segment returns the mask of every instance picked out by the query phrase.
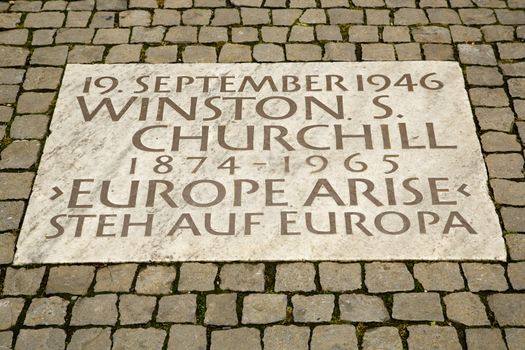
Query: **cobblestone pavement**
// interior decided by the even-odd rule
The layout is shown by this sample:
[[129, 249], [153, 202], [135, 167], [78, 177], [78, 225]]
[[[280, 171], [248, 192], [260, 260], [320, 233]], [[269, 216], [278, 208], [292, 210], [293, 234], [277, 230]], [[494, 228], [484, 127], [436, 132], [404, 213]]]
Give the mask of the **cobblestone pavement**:
[[[214, 350], [389, 349], [525, 349], [525, 194], [523, 146], [525, 139], [525, 0], [128, 0], [34, 1], [0, 1], [0, 349], [210, 349]], [[490, 178], [490, 186], [504, 228], [508, 254], [508, 263], [446, 262], [394, 262], [346, 263], [318, 262], [276, 263], [193, 263], [43, 266], [11, 267], [17, 237], [45, 138], [64, 67], [66, 63], [346, 61], [393, 60], [456, 60], [462, 64]]]

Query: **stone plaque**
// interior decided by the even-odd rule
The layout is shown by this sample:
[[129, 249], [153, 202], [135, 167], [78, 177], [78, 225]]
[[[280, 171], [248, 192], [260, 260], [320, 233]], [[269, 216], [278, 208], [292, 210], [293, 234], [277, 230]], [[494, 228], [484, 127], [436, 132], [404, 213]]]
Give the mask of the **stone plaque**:
[[456, 62], [371, 62], [367, 63], [294, 63], [268, 64], [68, 65], [20, 236], [15, 260], [16, 264], [85, 262], [287, 260], [452, 260], [504, 260], [506, 256], [500, 225], [488, 191], [487, 176], [461, 70]]

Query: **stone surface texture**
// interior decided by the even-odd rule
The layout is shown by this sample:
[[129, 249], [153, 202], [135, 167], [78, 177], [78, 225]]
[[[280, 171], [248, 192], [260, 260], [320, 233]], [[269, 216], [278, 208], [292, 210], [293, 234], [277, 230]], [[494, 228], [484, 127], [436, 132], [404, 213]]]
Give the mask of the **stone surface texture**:
[[[523, 182], [525, 131], [525, 99], [523, 90], [525, 74], [525, 3], [521, 0], [180, 0], [0, 0], [0, 236], [0, 349], [101, 350], [122, 349], [212, 350], [305, 349], [319, 350], [486, 349], [523, 350], [525, 342], [524, 270], [525, 256], [525, 189]], [[184, 277], [182, 290], [179, 281], [186, 272], [198, 271], [184, 262], [61, 265], [12, 265], [35, 176], [42, 164], [42, 153], [50, 135], [50, 126], [66, 68], [66, 63], [95, 64], [114, 62], [154, 63], [229, 62], [359, 62], [367, 60], [428, 61], [459, 61], [475, 120], [476, 132], [488, 173], [490, 189], [504, 234], [508, 261], [386, 261], [383, 255], [375, 261], [338, 261], [331, 259], [299, 261], [207, 261], [215, 265], [208, 271]], [[411, 316], [420, 304], [426, 310], [423, 321], [396, 319], [392, 313], [398, 292], [407, 295], [439, 293], [444, 321], [431, 321], [428, 307], [436, 301], [408, 298], [394, 315]], [[384, 111], [376, 106], [368, 116], [370, 124], [411, 121], [412, 115], [373, 120]], [[390, 93], [390, 88], [379, 92], [381, 77], [374, 77], [370, 85], [363, 77], [369, 99]], [[170, 115], [164, 121], [172, 127], [183, 117], [167, 105]], [[322, 113], [320, 124], [336, 120], [314, 104], [313, 118]], [[73, 164], [90, 154], [69, 152], [63, 162]], [[368, 177], [368, 172], [343, 171], [348, 178]], [[319, 296], [330, 301], [319, 308], [310, 301]], [[126, 239], [133, 240], [141, 226], [132, 226]], [[330, 320], [319, 323], [316, 316], [325, 316], [333, 306]], [[45, 188], [46, 201], [54, 195], [53, 186]], [[295, 319], [300, 309], [313, 318]], [[459, 192], [438, 192], [442, 199]], [[383, 151], [381, 155], [400, 154], [392, 149]], [[102, 243], [101, 247], [108, 255], [114, 252]], [[65, 200], [68, 191], [50, 204]], [[39, 149], [31, 143], [17, 141], [40, 141]], [[264, 120], [259, 123], [269, 125], [280, 121]], [[311, 155], [323, 155], [324, 150], [313, 150]], [[353, 237], [364, 239], [362, 232], [354, 232]], [[157, 186], [158, 202], [164, 186]], [[79, 194], [79, 204], [84, 204], [85, 194]], [[295, 175], [294, 182], [302, 183], [303, 178]], [[241, 71], [235, 67], [229, 74], [236, 75]], [[411, 146], [422, 140], [410, 138]], [[99, 82], [107, 89], [110, 80]], [[437, 119], [440, 113], [423, 116]], [[149, 106], [154, 120], [155, 105]], [[108, 198], [119, 201], [112, 191]], [[397, 210], [397, 206], [384, 206], [388, 210]], [[411, 157], [415, 170], [420, 165]], [[103, 90], [92, 85], [91, 92]], [[135, 93], [139, 100], [147, 94]], [[238, 323], [233, 325], [234, 310]], [[125, 105], [116, 104], [117, 112]], [[190, 104], [180, 104], [185, 111]], [[389, 104], [390, 98], [379, 100]]]

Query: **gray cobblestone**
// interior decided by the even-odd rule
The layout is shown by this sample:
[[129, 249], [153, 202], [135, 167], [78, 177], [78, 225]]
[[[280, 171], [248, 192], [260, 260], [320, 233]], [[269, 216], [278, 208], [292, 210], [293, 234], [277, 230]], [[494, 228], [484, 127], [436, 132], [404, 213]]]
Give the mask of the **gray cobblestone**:
[[[7, 268], [3, 286], [3, 295], [34, 295], [38, 291], [45, 272], [45, 267], [33, 268], [14, 268], [10, 267]], [[9, 203], [22, 203], [20, 202], [6, 202]]]
[[10, 201], [8, 202], [0, 202], [0, 231], [4, 231], [13, 230], [17, 229], [22, 217], [25, 205], [23, 201]]
[[462, 266], [470, 291], [479, 291], [492, 290], [503, 291], [508, 288], [507, 282], [504, 275], [505, 271], [501, 265], [493, 264], [471, 263], [463, 263]]
[[478, 42], [482, 40], [482, 33], [480, 29], [466, 26], [455, 25], [450, 27], [451, 35], [454, 42]]
[[18, 100], [17, 107], [17, 112], [21, 114], [27, 114], [44, 113], [48, 111], [53, 100], [54, 100], [56, 93], [34, 92], [25, 92], [20, 95]]
[[501, 330], [497, 329], [466, 329], [466, 338], [467, 346], [469, 350], [481, 350], [485, 349], [502, 350], [507, 350], [505, 343], [502, 336]]
[[0, 104], [10, 104], [15, 103], [18, 92], [20, 88], [18, 85], [0, 85]]
[[156, 298], [153, 296], [142, 296], [130, 294], [125, 295], [120, 295], [118, 308], [119, 310], [119, 320], [121, 325], [140, 324], [145, 324], [152, 320], [152, 315], [156, 305]]
[[365, 10], [366, 16], [366, 23], [369, 25], [386, 25], [391, 24], [390, 11], [391, 10], [381, 9], [367, 9]]
[[505, 337], [507, 342], [508, 350], [519, 350], [525, 342], [525, 329], [515, 328], [506, 328], [505, 331]]
[[412, 34], [415, 41], [425, 43], [451, 43], [451, 38], [449, 30], [445, 28], [436, 26], [426, 26], [424, 27], [417, 27], [412, 29]]
[[68, 27], [87, 27], [89, 21], [92, 14], [90, 11], [69, 11], [67, 14], [65, 26]]
[[496, 67], [491, 67], [467, 66], [466, 69], [467, 76], [467, 80], [471, 85], [494, 86], [501, 86], [503, 83], [503, 78]]
[[211, 350], [221, 350], [225, 349], [234, 350], [258, 350], [262, 349], [260, 344], [261, 340], [260, 332], [258, 329], [250, 328], [235, 328], [237, 329], [221, 330], [216, 330], [211, 332]]
[[380, 297], [358, 294], [346, 294], [339, 297], [340, 318], [343, 320], [355, 322], [382, 322], [388, 320], [390, 317], [382, 299]]
[[116, 325], [118, 315], [117, 306], [117, 295], [113, 294], [101, 294], [93, 297], [82, 297], [77, 300], [73, 306], [70, 324], [74, 326], [91, 325]]
[[397, 56], [397, 59], [402, 61], [407, 60], [420, 60], [421, 58], [421, 52], [420, 45], [417, 43], [405, 43], [403, 44], [396, 44], [395, 47], [396, 52]]
[[512, 41], [514, 38], [514, 28], [511, 26], [491, 25], [481, 27], [485, 40], [489, 42], [506, 41]]
[[521, 147], [515, 135], [498, 132], [488, 132], [483, 134], [481, 138], [483, 149], [487, 152], [510, 151], [520, 151]]
[[206, 312], [204, 322], [206, 325], [229, 326], [233, 326], [238, 324], [238, 319], [236, 310], [237, 302], [237, 294], [233, 293], [226, 294], [208, 294], [206, 297]]
[[495, 194], [495, 198], [496, 202], [503, 204], [514, 205], [525, 205], [525, 199], [522, 198], [525, 194], [525, 186], [520, 182], [514, 182], [502, 179], [496, 179], [489, 181], [493, 189]]
[[382, 34], [382, 38], [384, 42], [410, 42], [410, 33], [409, 28], [401, 26], [393, 26], [389, 27], [385, 27], [383, 30]]
[[98, 29], [93, 40], [93, 44], [120, 44], [127, 43], [129, 39], [130, 33], [130, 29], [124, 28], [107, 28], [109, 29], [101, 28], [103, 29]]
[[122, 63], [139, 62], [142, 48], [142, 45], [138, 44], [129, 45], [127, 44], [120, 45], [114, 46], [110, 49], [104, 63]]
[[0, 68], [0, 84], [19, 84], [23, 82], [23, 78], [26, 70], [14, 68]]
[[477, 295], [469, 292], [461, 292], [447, 295], [443, 299], [446, 306], [446, 311], [448, 319], [470, 326], [479, 326], [490, 325], [485, 311], [485, 307]]
[[284, 51], [282, 47], [274, 44], [258, 44], [254, 46], [253, 53], [253, 57], [256, 61], [261, 62], [275, 62], [284, 61]]
[[178, 288], [179, 291], [200, 291], [215, 290], [215, 281], [218, 269], [217, 265], [206, 263], [183, 263], [180, 269], [180, 276]]
[[443, 24], [461, 24], [461, 21], [457, 12], [451, 9], [430, 9], [426, 11], [429, 19], [430, 23]]
[[523, 208], [504, 207], [501, 209], [501, 213], [503, 220], [505, 228], [508, 231], [521, 232], [525, 232], [525, 213]]
[[243, 304], [242, 321], [243, 324], [265, 324], [277, 322], [284, 320], [286, 316], [287, 299], [285, 294], [250, 294], [244, 298]]
[[162, 297], [159, 301], [158, 313], [156, 319], [157, 322], [193, 323], [196, 323], [196, 315], [197, 303], [195, 294], [186, 294], [182, 295], [171, 295]]
[[374, 26], [350, 26], [348, 30], [349, 41], [354, 42], [377, 42], [379, 39], [378, 28]]
[[514, 120], [514, 114], [510, 108], [475, 108], [475, 114], [480, 126], [481, 130], [487, 130], [510, 131], [512, 127]]
[[265, 328], [263, 340], [265, 350], [308, 350], [308, 343], [310, 335], [310, 329], [307, 327], [301, 327], [292, 325], [286, 326], [277, 325]]
[[265, 282], [264, 277], [264, 264], [246, 264], [237, 263], [233, 264], [227, 264], [222, 267], [220, 273], [220, 285], [221, 289], [236, 291], [263, 291]]
[[185, 26], [175, 27], [169, 29], [165, 37], [165, 41], [172, 42], [180, 43], [185, 42], [197, 42], [197, 27]]
[[98, 350], [110, 350], [111, 346], [111, 338], [110, 340], [111, 333], [109, 328], [90, 328], [86, 329], [79, 329], [73, 333], [71, 340], [66, 350], [82, 350], [87, 349], [91, 347]]
[[[418, 263], [414, 265], [414, 276], [422, 285], [425, 290], [434, 291], [452, 291], [459, 290], [464, 288], [464, 283], [458, 263], [444, 262], [437, 262], [435, 263]], [[436, 278], [437, 275], [440, 278]]]
[[402, 320], [421, 321], [429, 320], [432, 321], [443, 321], [444, 319], [441, 307], [440, 297], [438, 293], [400, 293], [394, 295], [392, 315], [393, 318]]
[[130, 42], [133, 43], [159, 43], [163, 40], [166, 28], [161, 26], [154, 27], [133, 27]]
[[119, 27], [145, 26], [149, 26], [151, 23], [151, 16], [150, 12], [143, 10], [129, 10], [127, 11], [119, 12]]
[[60, 266], [56, 267], [51, 267], [46, 288], [46, 293], [50, 294], [57, 293], [64, 293], [80, 295], [85, 294], [90, 286], [94, 276], [94, 267], [90, 266]]
[[402, 342], [398, 332], [397, 328], [393, 327], [381, 327], [377, 328], [368, 329], [365, 333], [363, 339], [363, 350], [399, 350], [403, 349]]
[[492, 47], [488, 45], [479, 45], [459, 44], [458, 46], [460, 61], [465, 64], [491, 65], [495, 65], [497, 64], [495, 56]]
[[325, 51], [323, 58], [324, 61], [356, 61], [356, 48], [354, 44], [346, 43], [328, 43], [324, 45]]
[[137, 279], [135, 289], [137, 293], [144, 294], [170, 294], [172, 289], [172, 284], [176, 277], [176, 270], [174, 267], [166, 266], [147, 266], [144, 270], [140, 271]]
[[162, 9], [155, 9], [153, 17], [152, 25], [157, 26], [157, 25], [170, 26], [175, 26], [180, 24], [181, 20], [181, 16], [180, 12], [176, 10]]
[[316, 289], [314, 280], [316, 272], [312, 263], [287, 263], [285, 264], [279, 264], [277, 267], [275, 281], [275, 291], [311, 291]]
[[0, 28], [16, 28], [19, 23], [20, 23], [22, 14], [18, 13], [0, 13]]
[[187, 46], [183, 52], [182, 55], [183, 62], [188, 63], [212, 63], [217, 61], [217, 54], [215, 48], [213, 47], [198, 45], [191, 46]]
[[111, 265], [100, 268], [97, 272], [96, 281], [94, 288], [95, 292], [129, 292], [137, 269], [137, 264], [120, 264], [118, 265]]
[[26, 29], [13, 29], [15, 30], [11, 30], [0, 32], [0, 44], [13, 45], [24, 45], [26, 42], [28, 38], [28, 30]]
[[454, 54], [452, 45], [442, 44], [424, 44], [423, 49], [426, 60], [454, 60]]
[[201, 27], [199, 33], [199, 37], [198, 41], [202, 43], [224, 42], [228, 41], [228, 36], [227, 29], [223, 27]]
[[113, 345], [112, 350], [130, 350], [153, 349], [161, 349], [166, 337], [166, 331], [154, 328], [121, 328], [116, 330], [113, 336]]
[[107, 12], [102, 11], [98, 12], [95, 12], [91, 20], [90, 27], [95, 28], [113, 28], [115, 20], [115, 13], [113, 12]]
[[0, 235], [0, 264], [6, 264], [11, 263], [13, 259], [15, 247], [16, 237], [13, 233], [5, 233]]
[[369, 292], [374, 293], [378, 293], [400, 291], [408, 291], [414, 289], [414, 282], [412, 277], [405, 264], [399, 263], [378, 263], [369, 263], [365, 265], [365, 284]]
[[34, 165], [38, 158], [38, 154], [40, 151], [40, 141], [32, 140], [30, 141], [24, 140], [14, 141], [5, 148], [0, 155], [2, 158], [0, 161], [0, 169], [28, 169]]
[[494, 294], [487, 297], [490, 309], [494, 312], [495, 317], [500, 326], [523, 326], [525, 323], [525, 295], [521, 294]]
[[0, 300], [0, 330], [5, 330], [10, 328], [15, 325], [24, 305], [24, 298], [4, 298]]
[[335, 297], [332, 295], [325, 294], [323, 295], [314, 295], [310, 296], [294, 295], [292, 298], [294, 322], [329, 322], [332, 318]]
[[66, 335], [64, 330], [55, 328], [44, 328], [42, 329], [22, 329], [16, 339], [15, 350], [34, 349], [59, 350], [64, 350]]
[[192, 325], [185, 325], [181, 324], [179, 325], [173, 325], [170, 330], [169, 335], [169, 339], [168, 346], [167, 350], [176, 350], [180, 349], [195, 350], [206, 350], [207, 339], [206, 338], [206, 328], [202, 326]]
[[24, 325], [30, 326], [49, 325], [64, 325], [68, 305], [68, 301], [59, 297], [53, 296], [55, 297], [43, 298], [33, 298], [25, 316]]
[[399, 25], [414, 25], [427, 24], [428, 20], [423, 10], [417, 9], [405, 8], [397, 10], [394, 14], [394, 24]]
[[494, 89], [486, 88], [469, 88], [469, 94], [471, 101], [474, 106], [497, 107], [505, 107], [509, 104], [507, 95], [503, 89], [499, 88], [492, 88]]
[[101, 62], [103, 57], [104, 51], [104, 46], [91, 46], [75, 45], [69, 53], [68, 58], [68, 63], [90, 63]]
[[361, 266], [356, 263], [341, 263], [323, 262], [319, 264], [320, 283], [323, 290], [330, 291], [334, 291], [338, 292], [355, 290], [361, 288]]
[[446, 326], [414, 325], [416, 326], [408, 326], [409, 337], [407, 341], [410, 349], [432, 349], [455, 350], [461, 350], [462, 348], [459, 342], [457, 333], [454, 327]]
[[23, 86], [25, 90], [49, 89], [56, 90], [59, 86], [63, 70], [62, 68], [44, 67], [30, 67], [27, 71], [25, 79]]
[[486, 158], [486, 162], [490, 178], [523, 178], [523, 169], [524, 163], [522, 154], [516, 153], [512, 153], [510, 154], [489, 154]]
[[507, 272], [510, 282], [514, 290], [525, 290], [525, 262], [520, 262], [516, 263], [512, 263], [508, 265]]
[[9, 46], [0, 46], [0, 67], [9, 67], [24, 66], [26, 62], [27, 57], [29, 54], [29, 50], [25, 48], [21, 48]]
[[395, 53], [394, 46], [390, 44], [377, 43], [373, 44], [366, 44], [362, 45], [362, 60], [384, 61], [395, 60]]
[[239, 11], [238, 9], [230, 9], [226, 8], [224, 9], [217, 9], [214, 11], [214, 15], [210, 25], [215, 26], [226, 26], [234, 24], [239, 24], [241, 21]]
[[505, 60], [508, 59], [520, 59], [525, 58], [525, 43], [498, 43], [497, 45], [500, 56], [500, 58]]
[[332, 350], [337, 349], [354, 350], [358, 349], [356, 336], [355, 333], [355, 327], [351, 325], [324, 325], [315, 327], [312, 332], [311, 346], [310, 350]]
[[65, 18], [64, 14], [60, 12], [47, 12], [43, 13], [29, 13], [26, 18], [23, 25], [27, 28], [57, 28], [61, 27], [64, 22]]
[[56, 44], [69, 43], [84, 43], [88, 44], [92, 41], [95, 31], [93, 28], [60, 28], [57, 32], [55, 39]]
[[0, 106], [0, 122], [9, 122], [11, 119], [13, 112], [13, 108], [8, 106]]
[[148, 63], [167, 63], [176, 62], [178, 57], [177, 58], [178, 47], [175, 45], [168, 45], [170, 46], [149, 47], [146, 52], [146, 56], [145, 61]]
[[11, 199], [28, 199], [31, 188], [31, 186], [35, 174], [31, 172], [25, 172], [21, 173], [0, 173], [0, 200]]
[[298, 9], [274, 9], [276, 10], [272, 10], [272, 23], [275, 25], [279, 25], [288, 26], [294, 24], [295, 22], [299, 18], [303, 11]]

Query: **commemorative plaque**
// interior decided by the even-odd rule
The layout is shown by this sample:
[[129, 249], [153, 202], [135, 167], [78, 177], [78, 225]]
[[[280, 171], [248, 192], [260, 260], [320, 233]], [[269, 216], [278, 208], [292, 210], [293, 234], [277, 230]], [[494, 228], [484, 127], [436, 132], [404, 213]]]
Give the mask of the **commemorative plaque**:
[[506, 256], [500, 224], [488, 191], [487, 176], [460, 66], [454, 62], [407, 62], [267, 64], [68, 65], [20, 235], [15, 260], [16, 264], [45, 263], [156, 261], [373, 260], [503, 260]]

